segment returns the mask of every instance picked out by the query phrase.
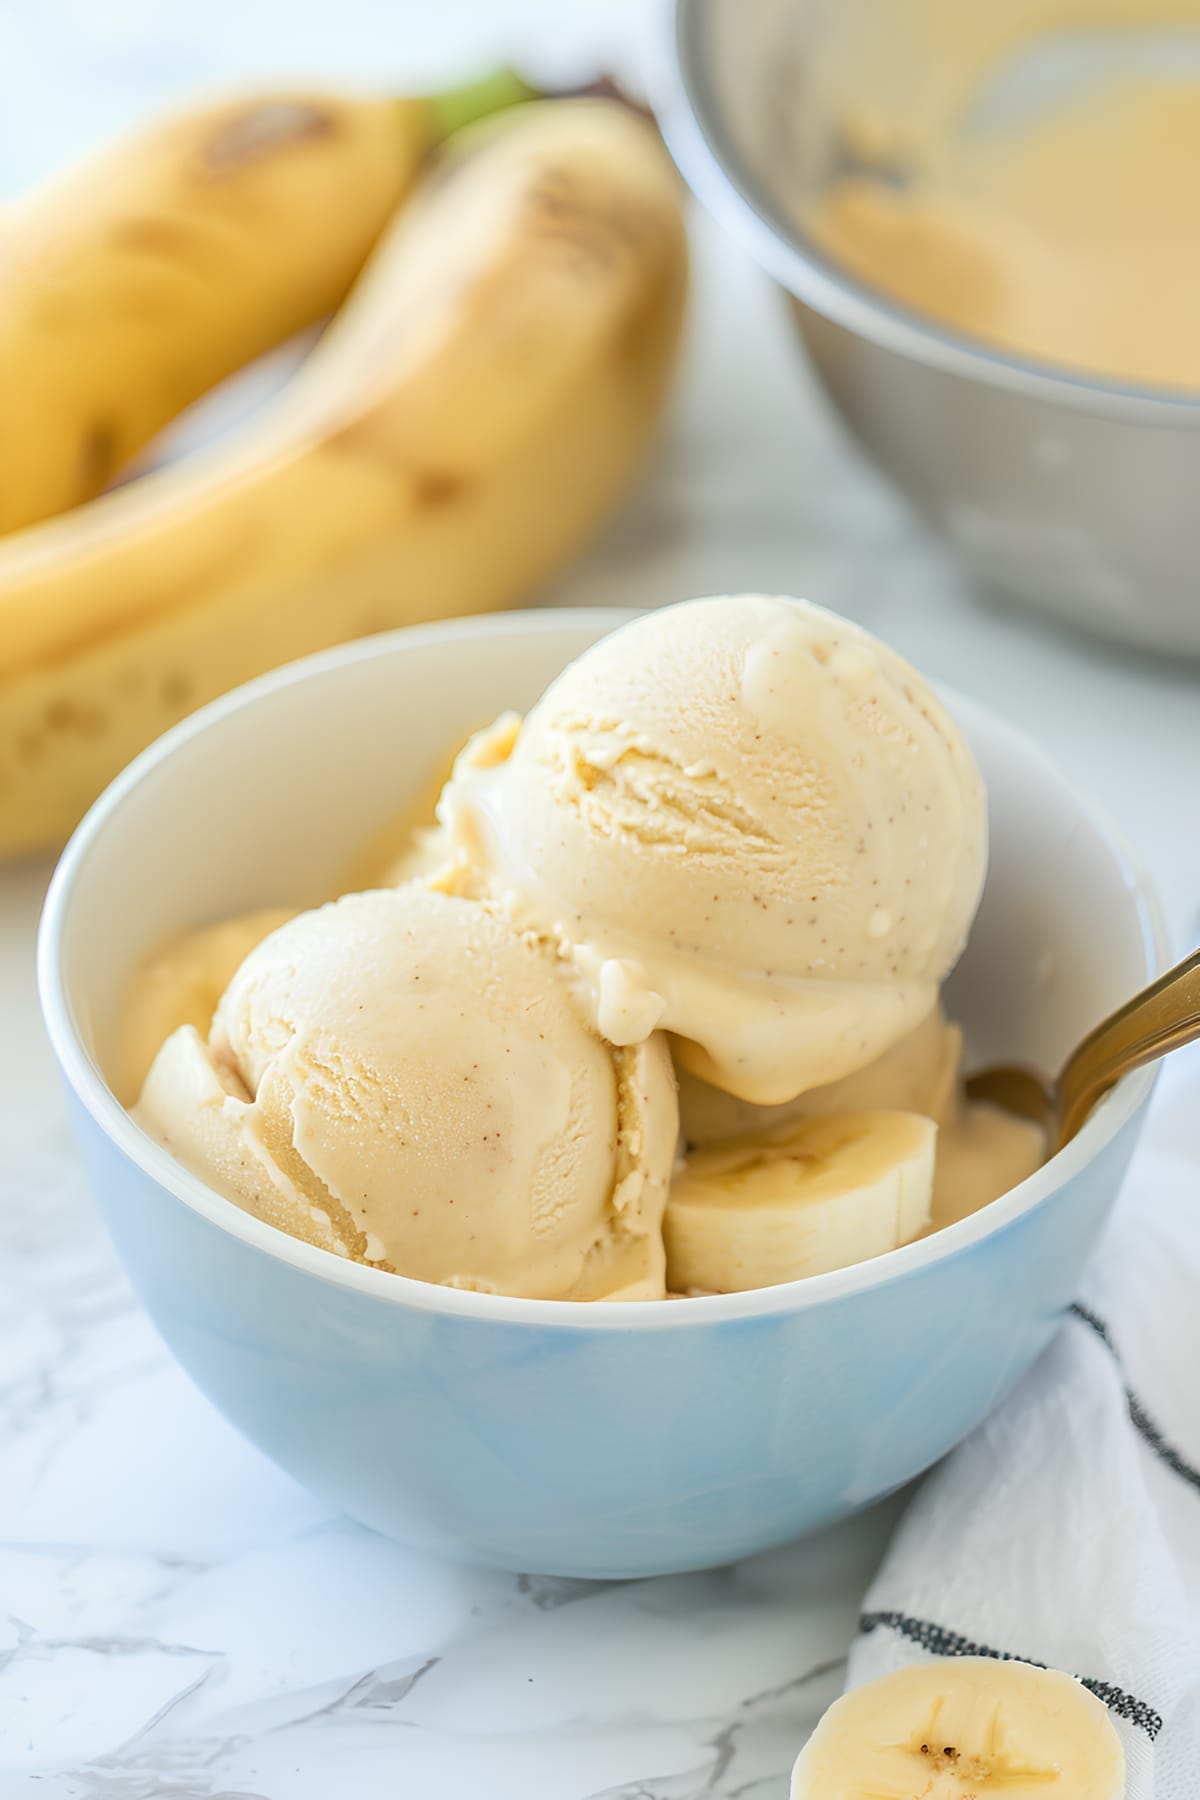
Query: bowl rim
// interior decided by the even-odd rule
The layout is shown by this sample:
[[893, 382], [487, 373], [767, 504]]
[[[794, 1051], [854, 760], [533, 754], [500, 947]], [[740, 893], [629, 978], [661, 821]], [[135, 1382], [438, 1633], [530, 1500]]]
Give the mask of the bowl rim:
[[[300, 1241], [258, 1219], [207, 1185], [143, 1132], [116, 1098], [85, 1046], [63, 971], [64, 939], [78, 878], [109, 820], [137, 788], [186, 744], [270, 696], [362, 662], [385, 659], [433, 644], [499, 636], [590, 633], [597, 637], [637, 615], [632, 609], [557, 608], [474, 616], [397, 630], [318, 652], [230, 691], [174, 726], [136, 757], [93, 804], [64, 849], [46, 894], [37, 940], [37, 986], [49, 1039], [67, 1085], [92, 1122], [122, 1155], [169, 1196], [248, 1246], [324, 1283], [394, 1306], [488, 1322], [571, 1329], [660, 1330], [767, 1317], [839, 1300], [905, 1278], [1003, 1230], [1056, 1192], [1096, 1158], [1147, 1100], [1158, 1071], [1153, 1066], [1132, 1072], [1098, 1108], [1074, 1139], [1023, 1182], [987, 1206], [931, 1236], [846, 1268], [741, 1293], [696, 1297], [681, 1301], [561, 1301], [457, 1290], [366, 1267]], [[1168, 941], [1158, 897], [1117, 833], [1092, 807], [1076, 798], [1079, 809], [1108, 846], [1133, 906], [1140, 929], [1148, 981], [1165, 965]], [[1060, 783], [1063, 777], [1039, 747], [980, 702], [949, 693], [1013, 739]]]
[[983, 340], [944, 327], [851, 274], [784, 215], [765, 186], [744, 163], [723, 127], [717, 88], [704, 61], [699, 25], [703, 0], [660, 0], [662, 22], [647, 40], [646, 80], [662, 135], [680, 171], [701, 204], [788, 293], [823, 317], [880, 347], [948, 373], [1078, 411], [1174, 429], [1200, 428], [1200, 392], [1114, 381], [992, 348]]

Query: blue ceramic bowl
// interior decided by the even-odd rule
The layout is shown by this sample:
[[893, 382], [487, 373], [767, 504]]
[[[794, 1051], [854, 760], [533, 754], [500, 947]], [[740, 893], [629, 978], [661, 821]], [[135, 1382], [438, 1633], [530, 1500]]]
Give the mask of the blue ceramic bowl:
[[[1125, 1081], [1064, 1153], [991, 1207], [936, 1236], [860, 1266], [748, 1294], [661, 1303], [578, 1305], [453, 1292], [350, 1264], [278, 1233], [211, 1191], [137, 1130], [113, 1091], [120, 1000], [137, 961], [165, 937], [244, 908], [324, 897], [364, 843], [427, 781], [449, 747], [502, 708], [528, 705], [562, 665], [621, 618], [599, 612], [513, 615], [402, 632], [318, 656], [247, 687], [190, 718], [137, 760], [94, 807], [66, 851], [47, 900], [39, 952], [42, 1001], [90, 1176], [118, 1250], [162, 1335], [200, 1387], [247, 1436], [321, 1498], [407, 1545], [502, 1568], [619, 1578], [714, 1565], [764, 1549], [877, 1500], [938, 1460], [1006, 1394], [1054, 1333], [1117, 1192], [1152, 1084], [1146, 1072]], [[1150, 977], [1160, 963], [1156, 908], [1120, 848], [1033, 748], [974, 705], [950, 698], [989, 782], [994, 855], [982, 911], [948, 998], [977, 1059], [1010, 1053], [1052, 1064], [1097, 1017]]]

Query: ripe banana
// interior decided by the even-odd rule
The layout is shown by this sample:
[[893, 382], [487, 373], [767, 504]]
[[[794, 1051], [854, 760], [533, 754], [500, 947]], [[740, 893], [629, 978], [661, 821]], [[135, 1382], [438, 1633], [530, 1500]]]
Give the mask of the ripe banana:
[[874, 1111], [793, 1123], [690, 1156], [670, 1188], [664, 1227], [671, 1291], [735, 1292], [790, 1281], [872, 1258], [915, 1238], [930, 1217], [937, 1126], [932, 1120], [907, 1112]]
[[628, 481], [658, 423], [679, 336], [686, 277], [686, 244], [677, 178], [652, 128], [614, 101], [574, 100], [524, 106], [459, 134], [386, 235], [353, 295], [289, 388], [237, 441], [160, 471], [0, 544], [0, 854], [57, 840], [129, 757], [196, 705], [277, 664], [345, 639], [416, 621], [503, 607], [526, 595], [580, 544]]
[[18, 201], [4, 217], [4, 276], [0, 295], [0, 533], [31, 524], [91, 498], [171, 419], [222, 378], [335, 310], [436, 142], [460, 120], [529, 95], [516, 77], [504, 74], [442, 98], [378, 99], [307, 93], [271, 93], [220, 101], [150, 124]]
[[1027, 1664], [980, 1658], [944, 1658], [908, 1666], [849, 1692], [827, 1710], [794, 1766], [790, 1800], [981, 1800], [994, 1792], [1005, 1800], [1046, 1800], [1051, 1793], [1065, 1800], [1121, 1800], [1125, 1792], [1125, 1760], [1120, 1740], [1104, 1705], [1071, 1676]]

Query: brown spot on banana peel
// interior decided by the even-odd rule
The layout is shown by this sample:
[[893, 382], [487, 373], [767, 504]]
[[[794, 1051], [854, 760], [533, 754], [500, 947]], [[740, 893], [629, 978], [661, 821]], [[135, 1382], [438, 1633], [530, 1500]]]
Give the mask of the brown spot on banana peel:
[[540, 222], [570, 224], [576, 229], [586, 228], [609, 234], [634, 250], [644, 241], [646, 220], [651, 216], [635, 202], [616, 204], [581, 187], [570, 171], [550, 168], [546, 170], [529, 192], [528, 205], [533, 216]]
[[461, 499], [473, 485], [465, 476], [445, 470], [413, 470], [397, 463], [392, 449], [376, 424], [369, 420], [357, 419], [343, 426], [325, 440], [323, 448], [335, 455], [348, 454], [392, 469], [396, 475], [398, 495], [405, 501], [411, 501], [417, 510], [433, 510]]
[[470, 486], [464, 477], [442, 472], [426, 472], [413, 475], [413, 490], [417, 506], [423, 509], [437, 509], [460, 499]]
[[110, 234], [110, 242], [114, 247], [126, 250], [173, 254], [183, 246], [190, 246], [194, 241], [194, 233], [179, 220], [166, 217], [146, 215], [125, 220], [114, 226]]
[[652, 284], [647, 286], [639, 302], [621, 325], [614, 346], [615, 361], [638, 386], [652, 377], [655, 370], [670, 370], [680, 354], [682, 341], [681, 324], [686, 311], [689, 272], [686, 248], [685, 244], [668, 250]]
[[525, 229], [544, 243], [559, 243], [573, 251], [581, 267], [610, 268], [623, 258], [640, 259], [663, 231], [659, 215], [634, 201], [614, 202], [595, 195], [579, 192], [570, 179], [552, 171], [530, 191]]
[[309, 102], [273, 100], [255, 104], [228, 117], [200, 151], [200, 166], [203, 173], [220, 177], [227, 176], [254, 162], [263, 160], [292, 145], [336, 135], [338, 123], [330, 112]]
[[66, 699], [57, 699], [47, 706], [45, 714], [46, 729], [52, 734], [76, 734], [85, 738], [94, 738], [100, 736], [108, 726], [104, 712], [99, 707], [82, 705]]
[[84, 434], [79, 462], [79, 497], [89, 497], [106, 485], [116, 471], [121, 461], [118, 432], [106, 422], [100, 421], [93, 424]]
[[[166, 260], [176, 265], [191, 263], [206, 280], [211, 276], [215, 248], [223, 249], [223, 244], [214, 245], [214, 233], [198, 229], [192, 222], [163, 215], [146, 215], [132, 218], [114, 227], [110, 236], [111, 245], [123, 253]], [[122, 309], [128, 311], [131, 296], [122, 296]]]
[[611, 268], [618, 260], [621, 253], [611, 239], [595, 229], [589, 221], [568, 217], [554, 222], [548, 231], [542, 224], [537, 227], [537, 234], [543, 244], [560, 253], [562, 260], [583, 275]]

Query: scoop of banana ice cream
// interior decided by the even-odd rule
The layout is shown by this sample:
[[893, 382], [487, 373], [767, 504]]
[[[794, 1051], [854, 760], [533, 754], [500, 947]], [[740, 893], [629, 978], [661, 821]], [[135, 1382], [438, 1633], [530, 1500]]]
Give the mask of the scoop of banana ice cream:
[[556, 937], [571, 955], [597, 1029], [614, 1044], [636, 1045], [661, 1026], [675, 1035], [677, 1058], [693, 1074], [744, 1100], [773, 1105], [862, 1069], [929, 1015], [975, 914], [986, 866], [986, 807], [978, 771], [955, 724], [919, 675], [893, 651], [845, 620], [799, 600], [746, 596], [692, 602], [643, 616], [596, 644], [562, 674], [530, 713], [506, 761], [460, 772], [443, 795], [441, 814], [459, 854], [483, 871], [516, 918]]
[[352, 1258], [430, 1282], [542, 1298], [660, 1297], [665, 1293], [662, 1217], [679, 1126], [674, 1081], [665, 1039], [614, 1050], [578, 1014], [569, 985], [556, 978], [553, 950], [493, 905], [412, 886], [352, 895], [292, 920], [246, 957], [221, 999], [208, 1041], [187, 1025], [167, 1039], [150, 1071], [134, 1116], [177, 1157], [247, 1210], [301, 1238]]

